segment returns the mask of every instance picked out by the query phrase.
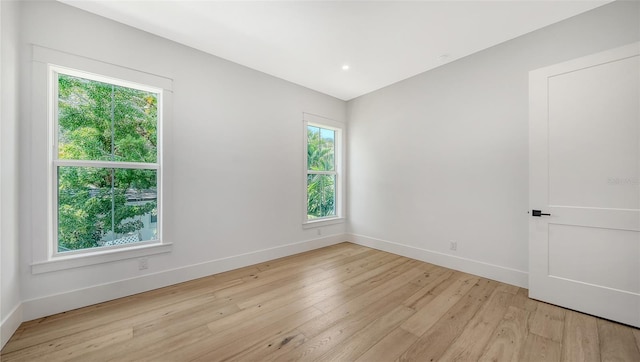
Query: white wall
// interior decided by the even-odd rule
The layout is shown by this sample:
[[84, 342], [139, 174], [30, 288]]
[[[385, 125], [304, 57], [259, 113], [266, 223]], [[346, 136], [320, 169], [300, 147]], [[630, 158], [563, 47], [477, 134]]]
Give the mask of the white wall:
[[[302, 229], [303, 166], [302, 113], [308, 112], [344, 122], [346, 113], [345, 102], [91, 14], [54, 2], [23, 2], [23, 20], [20, 24], [25, 67], [30, 67], [29, 43], [159, 75], [173, 80], [173, 116], [171, 122], [164, 125], [165, 138], [164, 147], [165, 162], [164, 239], [174, 244], [172, 253], [149, 256], [149, 270], [139, 271], [137, 260], [133, 259], [41, 274], [32, 274], [30, 268], [33, 259], [32, 248], [43, 244], [48, 235], [46, 220], [46, 148], [41, 145], [46, 136], [44, 119], [23, 119], [28, 124], [21, 132], [21, 161], [25, 162], [24, 187], [21, 193], [21, 217], [24, 222], [21, 235], [22, 295], [26, 320], [55, 312], [185, 280], [343, 240], [346, 223], [323, 227], [319, 237], [316, 229]], [[23, 92], [22, 108], [29, 113], [31, 90]], [[25, 87], [30, 88], [29, 78], [24, 78]]]
[[0, 322], [0, 346], [4, 345], [21, 321], [20, 307], [20, 288], [18, 246], [18, 141], [18, 79], [17, 74], [18, 58], [18, 31], [19, 15], [18, 8], [14, 2], [0, 2], [1, 28], [0, 91]]
[[[349, 206], [350, 230], [354, 241], [516, 284], [526, 286], [528, 265], [528, 71], [538, 68], [640, 40], [640, 2], [616, 2], [483, 51], [348, 102], [349, 136]], [[449, 251], [450, 241], [457, 241], [457, 251]]]

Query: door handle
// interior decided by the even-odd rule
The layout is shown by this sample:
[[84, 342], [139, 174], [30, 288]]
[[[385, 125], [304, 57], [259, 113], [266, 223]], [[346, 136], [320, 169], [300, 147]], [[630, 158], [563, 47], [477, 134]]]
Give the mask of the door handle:
[[540, 210], [532, 210], [532, 216], [536, 217], [547, 216], [551, 216], [551, 214], [547, 213], [542, 213], [542, 211]]

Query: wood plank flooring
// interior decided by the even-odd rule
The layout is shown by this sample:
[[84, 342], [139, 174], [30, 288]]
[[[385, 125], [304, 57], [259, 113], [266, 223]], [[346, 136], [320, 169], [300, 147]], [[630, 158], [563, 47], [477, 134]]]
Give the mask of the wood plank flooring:
[[524, 289], [349, 243], [337, 245], [212, 276], [23, 323], [0, 354], [3, 361], [361, 361], [640, 361], [640, 330], [529, 299]]

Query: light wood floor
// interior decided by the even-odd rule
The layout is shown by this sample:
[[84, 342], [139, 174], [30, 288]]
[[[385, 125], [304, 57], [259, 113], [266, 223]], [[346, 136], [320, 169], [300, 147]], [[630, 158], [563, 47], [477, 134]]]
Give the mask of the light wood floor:
[[640, 330], [528, 299], [527, 290], [471, 275], [348, 243], [337, 245], [140, 294], [24, 323], [1, 352], [2, 361], [220, 361], [224, 360], [247, 361], [434, 361], [438, 360], [547, 361], [640, 361]]

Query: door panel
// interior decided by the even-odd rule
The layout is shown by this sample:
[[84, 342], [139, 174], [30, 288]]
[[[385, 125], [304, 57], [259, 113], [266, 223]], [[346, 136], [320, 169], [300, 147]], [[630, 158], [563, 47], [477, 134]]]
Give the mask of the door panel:
[[634, 293], [640, 293], [640, 264], [637, 259], [640, 254], [640, 246], [638, 242], [638, 232], [632, 231], [567, 225], [549, 224], [549, 276], [566, 279], [577, 282], [592, 284], [596, 286], [612, 288]]
[[639, 66], [638, 57], [633, 57], [553, 76], [548, 79], [549, 167], [549, 203], [555, 205], [589, 207], [635, 209], [639, 208], [638, 167], [639, 163], [638, 146], [638, 120], [640, 109], [638, 105], [639, 91], [637, 74]]
[[640, 43], [627, 46], [533, 71], [530, 75], [530, 207], [552, 215], [530, 218], [530, 248], [529, 297], [636, 326], [640, 326]]

